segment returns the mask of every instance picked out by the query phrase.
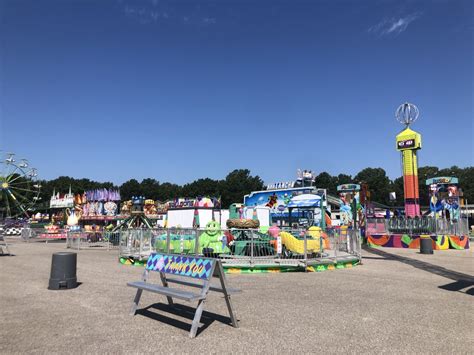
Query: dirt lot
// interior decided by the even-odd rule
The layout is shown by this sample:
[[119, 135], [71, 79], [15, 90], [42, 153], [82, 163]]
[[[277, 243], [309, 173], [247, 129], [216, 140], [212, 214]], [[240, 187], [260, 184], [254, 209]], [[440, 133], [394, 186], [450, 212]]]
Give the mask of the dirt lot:
[[208, 299], [203, 328], [195, 339], [187, 338], [192, 316], [186, 306], [174, 312], [164, 305], [165, 297], [144, 292], [140, 306], [142, 310], [134, 317], [127, 315], [135, 292], [125, 282], [138, 280], [143, 268], [119, 265], [116, 251], [84, 250], [79, 251], [77, 275], [81, 285], [74, 290], [52, 291], [47, 289], [52, 253], [66, 250], [63, 243], [23, 243], [15, 240], [9, 249], [16, 255], [0, 257], [0, 281], [1, 353], [39, 352], [44, 353], [140, 353], [144, 352], [167, 353], [251, 353], [255, 352], [272, 353], [335, 353], [339, 352], [366, 353], [469, 353], [474, 347], [474, 319], [473, 314], [474, 268], [473, 251], [439, 251], [432, 255], [420, 255], [417, 251], [404, 249], [364, 250], [364, 264], [353, 268], [315, 273], [300, 273], [227, 275], [231, 286], [242, 288], [244, 292], [232, 298], [240, 323], [240, 329], [229, 327], [224, 300], [214, 293]]

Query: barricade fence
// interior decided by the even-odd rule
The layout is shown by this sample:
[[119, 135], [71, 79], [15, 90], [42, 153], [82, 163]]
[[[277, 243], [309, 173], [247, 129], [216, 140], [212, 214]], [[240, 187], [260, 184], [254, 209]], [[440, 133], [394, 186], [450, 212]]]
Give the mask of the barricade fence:
[[419, 235], [423, 234], [436, 235], [468, 235], [469, 231], [468, 224], [468, 219], [463, 217], [456, 220], [441, 218], [437, 218], [426, 216], [412, 218], [398, 217], [388, 219], [378, 218], [367, 218], [367, 234], [400, 234]]
[[221, 258], [224, 263], [238, 266], [259, 265], [276, 265], [280, 264], [305, 265], [309, 263], [325, 261], [335, 263], [349, 258], [361, 260], [361, 245], [360, 234], [358, 230], [329, 229], [324, 232], [293, 229], [283, 230], [275, 236], [255, 229], [222, 229], [214, 230], [174, 228], [172, 229], [128, 229], [120, 232], [120, 256], [126, 258], [145, 259], [153, 252], [169, 253], [187, 255], [198, 255]]
[[71, 231], [70, 229], [67, 233], [66, 243], [66, 247], [69, 248], [79, 250], [89, 248], [94, 248], [110, 250], [115, 249], [119, 249], [120, 241], [120, 232], [93, 232], [81, 230], [77, 230]]

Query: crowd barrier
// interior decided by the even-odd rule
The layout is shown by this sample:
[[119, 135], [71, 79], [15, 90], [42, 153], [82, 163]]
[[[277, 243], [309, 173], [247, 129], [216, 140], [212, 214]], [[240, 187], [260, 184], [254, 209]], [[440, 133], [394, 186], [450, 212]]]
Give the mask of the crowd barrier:
[[337, 263], [346, 260], [361, 260], [361, 243], [359, 230], [344, 230], [336, 228], [321, 232], [294, 229], [281, 231], [277, 237], [254, 229], [230, 229], [218, 230], [210, 232], [202, 229], [190, 229], [176, 228], [174, 229], [131, 229], [119, 232], [120, 236], [120, 257], [138, 260], [146, 259], [153, 252], [169, 253], [187, 255], [196, 255], [220, 258], [225, 265], [233, 265], [237, 267], [245, 267], [271, 265], [292, 265], [305, 266], [321, 263]]
[[444, 218], [436, 218], [426, 216], [410, 218], [401, 217], [388, 219], [378, 218], [367, 218], [367, 234], [398, 234], [419, 235], [423, 234], [430, 235], [454, 235], [461, 236], [469, 234], [468, 219], [464, 217], [456, 220], [451, 220]]
[[81, 230], [67, 232], [66, 247], [77, 250], [93, 248], [110, 250], [114, 249], [118, 250], [119, 248], [120, 237], [119, 233], [105, 232], [92, 232]]

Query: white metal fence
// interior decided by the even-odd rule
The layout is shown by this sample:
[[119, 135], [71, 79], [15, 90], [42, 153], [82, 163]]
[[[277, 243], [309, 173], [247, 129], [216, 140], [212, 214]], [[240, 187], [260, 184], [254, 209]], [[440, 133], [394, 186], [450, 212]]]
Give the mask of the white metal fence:
[[106, 232], [99, 233], [80, 230], [76, 231], [67, 231], [66, 247], [78, 250], [89, 248], [105, 249], [108, 250], [115, 249], [119, 249], [119, 237], [120, 237], [118, 233]]
[[208, 257], [220, 257], [224, 263], [239, 266], [268, 265], [297, 265], [304, 266], [314, 263], [324, 262], [335, 263], [345, 260], [361, 260], [361, 244], [360, 235], [357, 230], [345, 230], [333, 228], [323, 232], [319, 232], [303, 230], [283, 230], [275, 237], [254, 229], [233, 229], [217, 230], [210, 233], [200, 229], [131, 229], [119, 232], [120, 246], [120, 257], [139, 259], [145, 259], [153, 252], [158, 252], [191, 255], [202, 255]]
[[469, 234], [468, 219], [466, 218], [462, 218], [455, 220], [451, 220], [443, 218], [436, 218], [424, 216], [423, 217], [407, 218], [403, 217], [386, 219], [380, 218], [371, 218], [367, 219], [367, 234], [401, 234], [418, 235], [422, 234], [439, 235], [455, 235], [460, 236]]

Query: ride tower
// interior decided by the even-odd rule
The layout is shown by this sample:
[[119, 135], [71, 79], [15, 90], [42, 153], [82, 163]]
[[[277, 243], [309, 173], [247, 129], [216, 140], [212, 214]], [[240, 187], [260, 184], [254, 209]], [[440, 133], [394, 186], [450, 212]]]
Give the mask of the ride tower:
[[417, 106], [407, 102], [399, 106], [395, 114], [396, 119], [401, 123], [405, 125], [405, 129], [396, 136], [396, 149], [401, 152], [404, 187], [404, 193], [405, 215], [408, 217], [420, 216], [419, 192], [418, 177], [418, 163], [417, 152], [421, 147], [421, 135], [410, 128], [409, 126], [416, 121], [419, 115], [419, 111]]

